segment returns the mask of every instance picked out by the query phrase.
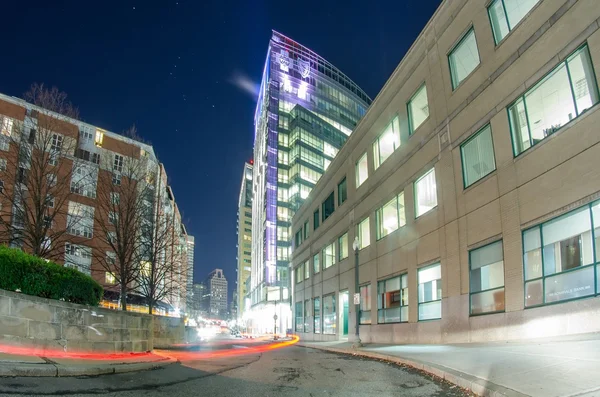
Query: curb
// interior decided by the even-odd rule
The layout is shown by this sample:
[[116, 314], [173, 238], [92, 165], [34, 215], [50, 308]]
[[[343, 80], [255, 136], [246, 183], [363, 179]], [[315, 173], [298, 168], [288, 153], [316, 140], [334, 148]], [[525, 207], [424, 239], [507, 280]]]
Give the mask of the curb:
[[530, 397], [530, 396], [494, 383], [487, 380], [446, 367], [439, 365], [412, 360], [399, 357], [360, 350], [341, 349], [328, 347], [322, 347], [298, 343], [297, 346], [302, 347], [342, 354], [358, 356], [386, 361], [408, 366], [428, 373], [445, 380], [462, 388], [470, 391], [479, 396], [494, 397]]
[[162, 360], [147, 362], [122, 363], [91, 365], [68, 366], [57, 364], [48, 363], [44, 364], [32, 363], [14, 363], [0, 362], [0, 377], [65, 377], [88, 376], [93, 376], [134, 372], [157, 369], [179, 362], [175, 359], [171, 358], [166, 358]]

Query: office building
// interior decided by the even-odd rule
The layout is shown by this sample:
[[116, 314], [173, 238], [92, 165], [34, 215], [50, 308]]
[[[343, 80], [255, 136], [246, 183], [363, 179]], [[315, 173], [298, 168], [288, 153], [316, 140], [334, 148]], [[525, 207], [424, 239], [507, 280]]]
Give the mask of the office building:
[[[106, 292], [102, 305], [109, 307], [118, 307], [119, 287], [115, 278], [117, 255], [110, 242], [117, 238], [116, 228], [125, 229], [120, 216], [126, 211], [139, 236], [139, 243], [135, 245], [135, 255], [140, 261], [140, 274], [146, 275], [151, 259], [166, 274], [156, 296], [156, 310], [163, 315], [168, 308], [171, 314], [185, 308], [186, 285], [185, 262], [185, 244], [186, 232], [163, 164], [159, 162], [152, 146], [132, 138], [117, 134], [49, 110], [17, 98], [0, 94], [0, 242], [71, 267], [91, 276], [103, 286]], [[142, 283], [139, 279], [128, 284], [133, 303], [129, 310], [146, 311]], [[119, 204], [127, 199], [135, 200], [136, 208]], [[155, 236], [162, 237], [159, 245], [155, 240]], [[34, 243], [42, 239], [42, 244]]]
[[370, 99], [362, 90], [340, 71], [324, 59], [312, 51], [278, 32], [273, 32], [268, 48], [255, 116], [254, 168], [253, 177], [252, 263], [251, 281], [252, 327], [255, 332], [273, 332], [274, 325], [273, 316], [277, 315], [277, 332], [285, 332], [292, 324], [290, 304], [289, 267], [292, 239], [290, 228], [292, 217], [347, 139], [370, 103]]
[[193, 287], [194, 258], [195, 241], [194, 236], [187, 235], [187, 276], [186, 283], [187, 281], [186, 294], [186, 311], [189, 312], [193, 305], [193, 296], [194, 292]]
[[[600, 9], [596, 1], [444, 0], [406, 54], [349, 139], [293, 220], [294, 234], [309, 224], [310, 236], [296, 246], [293, 253], [295, 330], [306, 340], [354, 339], [356, 314], [353, 295], [359, 294], [360, 337], [363, 341], [381, 343], [451, 343], [519, 339], [600, 331], [599, 233], [600, 215], [600, 137], [596, 130], [600, 119], [597, 73], [600, 68]], [[335, 206], [328, 220], [315, 223], [312, 216], [326, 205], [332, 196]], [[355, 287], [353, 243], [356, 239], [359, 268], [358, 292]]]
[[248, 292], [246, 288], [246, 280], [250, 277], [252, 254], [251, 256], [252, 244], [252, 188], [253, 160], [248, 163], [245, 163], [242, 178], [238, 203], [237, 240], [237, 274], [235, 295], [232, 301], [232, 317], [237, 320], [241, 320], [242, 315], [247, 308], [245, 306], [245, 298]]
[[204, 282], [207, 290], [208, 300], [206, 307], [208, 311], [208, 317], [212, 319], [226, 319], [228, 314], [228, 284], [222, 269], [214, 269], [208, 276]]

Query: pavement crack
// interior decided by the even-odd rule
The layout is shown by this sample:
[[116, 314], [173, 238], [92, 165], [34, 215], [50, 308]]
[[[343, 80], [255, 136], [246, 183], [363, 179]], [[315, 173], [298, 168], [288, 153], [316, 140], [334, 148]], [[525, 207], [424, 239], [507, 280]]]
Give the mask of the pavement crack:
[[39, 357], [45, 361], [45, 362], [49, 364], [55, 365], [58, 364], [54, 361], [46, 357], [41, 356]]

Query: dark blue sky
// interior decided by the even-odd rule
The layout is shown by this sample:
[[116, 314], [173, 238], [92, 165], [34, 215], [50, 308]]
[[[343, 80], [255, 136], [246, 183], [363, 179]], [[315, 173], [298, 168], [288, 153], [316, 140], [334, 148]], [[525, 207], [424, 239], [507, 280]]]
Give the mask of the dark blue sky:
[[310, 48], [338, 67], [374, 98], [439, 4], [440, 0], [345, 1], [294, 1], [228, 0], [52, 1], [33, 1], [3, 3], [0, 30], [0, 92], [20, 97], [34, 81], [63, 89], [78, 108], [84, 121], [118, 133], [134, 123], [142, 137], [152, 143], [159, 158], [164, 164], [189, 233], [196, 237], [195, 280], [202, 280], [214, 267], [224, 268], [232, 292], [235, 279], [236, 235], [236, 210], [244, 160], [252, 158], [254, 98], [232, 82], [246, 76], [257, 83], [261, 76], [271, 29], [275, 29]]

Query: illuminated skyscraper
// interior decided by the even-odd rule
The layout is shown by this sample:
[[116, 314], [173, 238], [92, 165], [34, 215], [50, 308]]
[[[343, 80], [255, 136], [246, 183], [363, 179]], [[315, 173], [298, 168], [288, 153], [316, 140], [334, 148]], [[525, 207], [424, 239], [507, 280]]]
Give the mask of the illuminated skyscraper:
[[278, 333], [291, 327], [289, 258], [291, 251], [292, 239], [290, 228], [293, 215], [302, 203], [351, 133], [371, 102], [367, 94], [336, 68], [314, 52], [279, 33], [274, 31], [269, 44], [255, 115], [255, 127], [253, 193], [251, 295], [252, 313], [250, 320], [254, 332], [271, 332], [276, 324]]
[[245, 298], [248, 292], [246, 289], [246, 280], [250, 277], [251, 267], [252, 231], [252, 187], [253, 167], [251, 162], [245, 164], [241, 184], [238, 205], [237, 256], [237, 274], [235, 295], [232, 304], [232, 315], [236, 315], [236, 319], [242, 316], [245, 309]]

